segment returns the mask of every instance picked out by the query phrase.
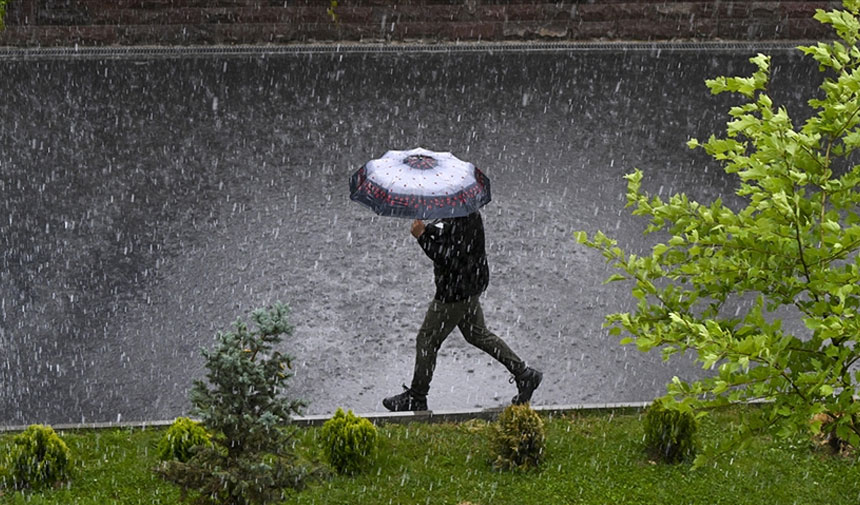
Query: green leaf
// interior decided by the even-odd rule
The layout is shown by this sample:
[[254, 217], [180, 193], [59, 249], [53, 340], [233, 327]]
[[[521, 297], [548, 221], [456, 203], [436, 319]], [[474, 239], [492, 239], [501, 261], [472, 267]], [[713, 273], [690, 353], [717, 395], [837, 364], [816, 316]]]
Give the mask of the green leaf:
[[686, 243], [683, 237], [675, 235], [669, 241], [669, 245], [674, 246], [682, 246]]
[[841, 229], [840, 225], [836, 222], [827, 220], [821, 223], [821, 227], [825, 230], [834, 233], [838, 233]]
[[607, 284], [611, 282], [626, 280], [628, 278], [627, 277], [621, 274], [612, 274], [611, 276], [607, 278], [604, 282], [604, 284]]
[[654, 246], [652, 252], [653, 256], [656, 257], [662, 256], [665, 252], [669, 250], [669, 247], [666, 245], [661, 243]]

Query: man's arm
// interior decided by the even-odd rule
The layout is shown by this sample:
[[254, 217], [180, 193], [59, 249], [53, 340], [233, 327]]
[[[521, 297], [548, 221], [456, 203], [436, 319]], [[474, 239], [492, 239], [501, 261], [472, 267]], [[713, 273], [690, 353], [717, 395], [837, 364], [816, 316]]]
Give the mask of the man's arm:
[[412, 224], [412, 235], [415, 236], [419, 244], [427, 256], [436, 264], [447, 264], [450, 260], [451, 253], [450, 249], [451, 247], [448, 226], [442, 223], [438, 223], [432, 226], [428, 227], [420, 220], [415, 220]]

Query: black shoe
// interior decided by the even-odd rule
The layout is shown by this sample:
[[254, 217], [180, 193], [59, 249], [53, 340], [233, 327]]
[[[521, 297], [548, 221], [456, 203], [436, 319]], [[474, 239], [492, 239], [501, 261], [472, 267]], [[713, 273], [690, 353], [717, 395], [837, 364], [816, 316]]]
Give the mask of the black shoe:
[[534, 390], [538, 388], [542, 380], [542, 372], [529, 367], [522, 372], [517, 376], [511, 378], [511, 382], [515, 381], [518, 389], [518, 394], [512, 398], [512, 404], [517, 405], [525, 404], [530, 402]]
[[403, 385], [404, 391], [403, 393], [386, 398], [382, 400], [383, 405], [389, 410], [394, 412], [409, 411], [427, 411], [427, 407], [426, 394], [421, 394]]

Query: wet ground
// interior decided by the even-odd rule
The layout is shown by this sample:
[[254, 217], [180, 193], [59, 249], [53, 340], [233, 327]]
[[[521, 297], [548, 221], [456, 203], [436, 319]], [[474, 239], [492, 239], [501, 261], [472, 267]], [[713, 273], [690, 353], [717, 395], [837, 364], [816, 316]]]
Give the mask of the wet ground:
[[[290, 395], [310, 401], [307, 414], [328, 413], [340, 406], [363, 412], [383, 411], [380, 400], [410, 380], [416, 332], [433, 292], [431, 264], [411, 238], [408, 221], [378, 217], [348, 199], [348, 177], [360, 164], [389, 150], [419, 147], [448, 151], [479, 166], [492, 179], [493, 201], [483, 210], [492, 280], [483, 302], [487, 323], [521, 356], [546, 374], [534, 404], [645, 401], [661, 394], [672, 375], [690, 379], [704, 372], [681, 356], [667, 363], [620, 344], [601, 327], [604, 315], [631, 306], [622, 284], [602, 285], [608, 273], [600, 255], [575, 243], [572, 232], [603, 230], [634, 248], [648, 245], [641, 235], [644, 223], [624, 211], [624, 175], [637, 167], [645, 170], [649, 188], [664, 195], [681, 190], [702, 201], [731, 197], [734, 183], [699, 151], [688, 151], [685, 141], [719, 132], [732, 98], [711, 96], [702, 81], [716, 75], [750, 74], [753, 51], [616, 51], [332, 52], [240, 56], [17, 59], [2, 61], [0, 123], [0, 424], [166, 419], [188, 412], [187, 389], [204, 374], [199, 348], [212, 346], [214, 334], [251, 310], [278, 300], [290, 304], [295, 331], [282, 346], [297, 359]], [[456, 330], [442, 348], [429, 402], [432, 409], [492, 407], [506, 403], [515, 392], [503, 367], [467, 344]], [[773, 97], [798, 116], [817, 83], [816, 67], [789, 50], [775, 55]]]

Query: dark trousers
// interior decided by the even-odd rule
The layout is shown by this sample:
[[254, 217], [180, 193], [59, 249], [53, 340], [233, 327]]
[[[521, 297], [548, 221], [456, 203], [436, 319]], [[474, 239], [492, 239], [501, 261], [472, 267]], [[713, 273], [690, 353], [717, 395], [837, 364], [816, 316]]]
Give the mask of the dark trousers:
[[434, 299], [428, 309], [416, 340], [416, 359], [411, 388], [416, 393], [427, 394], [436, 364], [436, 359], [439, 348], [455, 327], [459, 328], [466, 341], [487, 353], [504, 365], [514, 376], [519, 375], [526, 367], [525, 363], [507, 346], [505, 342], [486, 328], [478, 294], [465, 300], [451, 303], [444, 303]]

